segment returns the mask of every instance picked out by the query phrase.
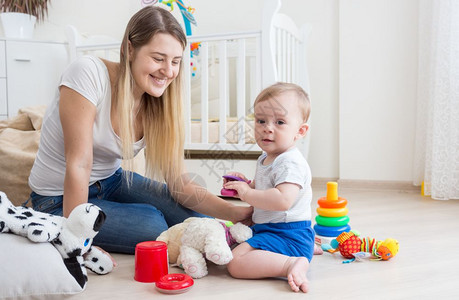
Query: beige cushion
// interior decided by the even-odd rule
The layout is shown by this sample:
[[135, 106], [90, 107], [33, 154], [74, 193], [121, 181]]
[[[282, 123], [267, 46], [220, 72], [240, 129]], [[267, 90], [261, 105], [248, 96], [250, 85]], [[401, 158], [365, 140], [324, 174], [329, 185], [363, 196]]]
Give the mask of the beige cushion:
[[20, 109], [17, 116], [0, 122], [0, 190], [6, 193], [16, 207], [27, 200], [31, 191], [28, 185], [28, 179], [38, 148], [42, 121], [46, 106], [37, 106]]

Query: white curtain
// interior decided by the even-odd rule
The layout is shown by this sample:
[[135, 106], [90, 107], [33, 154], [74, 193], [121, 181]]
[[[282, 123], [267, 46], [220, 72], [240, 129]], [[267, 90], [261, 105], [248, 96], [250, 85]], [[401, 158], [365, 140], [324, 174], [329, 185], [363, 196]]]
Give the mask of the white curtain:
[[424, 194], [438, 200], [459, 199], [459, 0], [421, 0], [419, 14], [419, 52], [416, 139], [414, 162], [414, 185], [420, 185], [424, 180]]

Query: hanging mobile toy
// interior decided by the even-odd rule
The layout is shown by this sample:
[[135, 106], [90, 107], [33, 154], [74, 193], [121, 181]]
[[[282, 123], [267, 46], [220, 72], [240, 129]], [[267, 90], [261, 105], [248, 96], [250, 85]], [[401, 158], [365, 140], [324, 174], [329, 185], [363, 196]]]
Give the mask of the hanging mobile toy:
[[[159, 4], [160, 3], [169, 6], [172, 12], [174, 8], [173, 3], [177, 3], [180, 11], [182, 15], [184, 22], [186, 34], [187, 36], [191, 36], [192, 35], [191, 28], [190, 24], [197, 26], [197, 24], [196, 20], [193, 15], [195, 9], [189, 6], [185, 6], [185, 5], [182, 0], [159, 0]], [[158, 0], [142, 0], [142, 4], [148, 5], [152, 5], [157, 4]]]
[[197, 57], [199, 54], [199, 49], [201, 45], [201, 43], [199, 42], [195, 42], [190, 44], [190, 60], [191, 74], [192, 78], [195, 77], [198, 71], [198, 66], [199, 66], [198, 62]]
[[[173, 3], [177, 3], [179, 7], [179, 9], [182, 15], [184, 22], [186, 34], [187, 36], [191, 36], [192, 35], [190, 23], [196, 26], [197, 26], [197, 24], [196, 20], [193, 15], [195, 11], [195, 9], [189, 6], [185, 6], [185, 5], [182, 0], [159, 0], [159, 2], [160, 3], [169, 6], [172, 12], [174, 8]], [[141, 3], [142, 7], [143, 7], [151, 5], [155, 5], [158, 1], [158, 0], [141, 0]]]
[[156, 4], [159, 1], [157, 0], [143, 0], [141, 1], [142, 7], [143, 7]]

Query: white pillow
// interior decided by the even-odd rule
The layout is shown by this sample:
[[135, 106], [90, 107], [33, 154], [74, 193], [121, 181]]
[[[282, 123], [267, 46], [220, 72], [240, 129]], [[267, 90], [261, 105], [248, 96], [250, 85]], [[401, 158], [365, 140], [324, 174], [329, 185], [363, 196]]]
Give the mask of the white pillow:
[[41, 296], [45, 299], [50, 299], [51, 297], [62, 298], [62, 294], [75, 294], [83, 290], [67, 269], [60, 254], [52, 244], [48, 243], [34, 243], [24, 237], [13, 234], [5, 233], [0, 233], [0, 299], [7, 298], [27, 297], [34, 298]]

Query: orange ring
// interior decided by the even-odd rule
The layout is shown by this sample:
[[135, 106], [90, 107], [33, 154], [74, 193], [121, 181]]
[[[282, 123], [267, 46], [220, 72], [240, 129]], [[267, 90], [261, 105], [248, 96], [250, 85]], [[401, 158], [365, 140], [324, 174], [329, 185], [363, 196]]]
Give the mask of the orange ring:
[[317, 208], [317, 212], [320, 216], [329, 217], [339, 217], [347, 215], [348, 211], [348, 209], [347, 207], [341, 208], [323, 208], [319, 207]]
[[321, 197], [318, 201], [318, 205], [323, 208], [342, 208], [346, 206], [347, 204], [347, 200], [346, 198], [338, 197], [338, 200], [327, 200], [327, 197]]
[[167, 293], [182, 293], [186, 291], [193, 286], [194, 282], [190, 276], [186, 274], [176, 273], [171, 274], [167, 274], [161, 277], [156, 283], [156, 287], [160, 292]]

